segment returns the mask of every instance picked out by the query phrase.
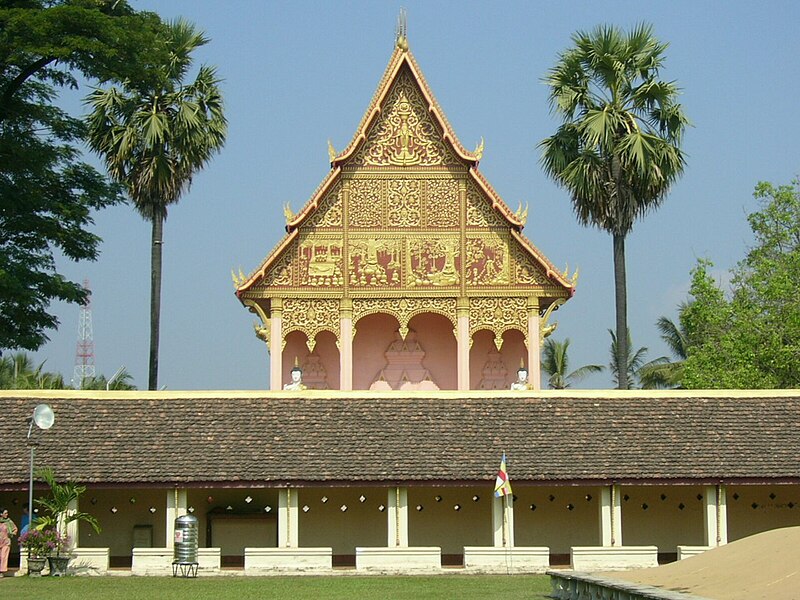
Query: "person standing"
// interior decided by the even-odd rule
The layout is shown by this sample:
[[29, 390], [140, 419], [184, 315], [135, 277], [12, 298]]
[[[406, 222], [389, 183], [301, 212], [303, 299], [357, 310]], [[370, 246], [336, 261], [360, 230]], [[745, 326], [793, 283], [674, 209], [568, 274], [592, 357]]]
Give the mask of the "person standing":
[[30, 516], [29, 505], [27, 502], [23, 504], [22, 515], [20, 520], [19, 531], [20, 536], [27, 532], [30, 524]]
[[6, 575], [11, 543], [11, 537], [17, 534], [17, 528], [13, 521], [9, 518], [9, 511], [5, 508], [0, 508], [0, 577], [5, 577]]

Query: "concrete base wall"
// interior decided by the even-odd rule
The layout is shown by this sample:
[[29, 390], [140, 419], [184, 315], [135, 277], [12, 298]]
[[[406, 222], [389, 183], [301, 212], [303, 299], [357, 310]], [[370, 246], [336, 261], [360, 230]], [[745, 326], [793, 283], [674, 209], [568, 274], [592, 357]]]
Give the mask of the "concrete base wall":
[[549, 567], [549, 547], [515, 547], [511, 548], [495, 547], [472, 547], [466, 546], [464, 550], [464, 566], [467, 571], [479, 573], [544, 573]]
[[219, 574], [221, 567], [221, 548], [198, 548], [198, 575], [208, 574], [212, 575]]
[[245, 548], [244, 563], [245, 573], [250, 575], [263, 574], [276, 574], [309, 572], [314, 573], [324, 573], [332, 569], [332, 548]]
[[172, 564], [174, 552], [173, 548], [133, 548], [132, 553], [132, 562], [131, 575], [172, 575]]
[[69, 573], [77, 575], [107, 575], [109, 568], [109, 562], [110, 548], [76, 548], [71, 551], [72, 557], [69, 566]]
[[356, 548], [356, 570], [360, 571], [398, 574], [428, 572], [436, 572], [441, 570], [441, 547], [395, 547], [387, 548], [375, 547], [373, 548]]
[[590, 572], [608, 570], [622, 570], [654, 567], [658, 566], [657, 558], [658, 550], [656, 546], [623, 546], [613, 547], [609, 546], [591, 547], [571, 547], [571, 566], [573, 570]]
[[701, 554], [706, 551], [712, 548], [712, 546], [699, 546], [679, 545], [677, 548], [677, 556], [678, 560], [680, 560]]

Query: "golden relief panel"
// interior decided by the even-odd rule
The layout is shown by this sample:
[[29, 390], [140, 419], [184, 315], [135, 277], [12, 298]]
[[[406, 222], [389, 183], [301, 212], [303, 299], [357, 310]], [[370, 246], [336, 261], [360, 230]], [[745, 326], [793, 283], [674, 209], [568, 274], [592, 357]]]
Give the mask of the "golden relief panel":
[[396, 288], [401, 286], [402, 244], [400, 239], [380, 239], [368, 238], [366, 239], [351, 239], [349, 245], [349, 284], [354, 287], [385, 287]]
[[467, 188], [467, 225], [486, 228], [489, 227], [508, 227], [508, 223], [502, 218], [492, 206], [491, 201], [478, 189], [470, 182]]
[[388, 180], [388, 191], [387, 195], [388, 207], [388, 226], [404, 228], [421, 226], [421, 187], [423, 182], [419, 180], [405, 179]]
[[458, 164], [456, 158], [447, 147], [437, 126], [430, 115], [428, 105], [410, 73], [404, 69], [399, 75], [388, 94], [382, 109], [382, 113], [367, 135], [367, 139], [353, 158], [351, 164], [375, 166], [428, 166], [448, 164]]
[[479, 236], [467, 236], [465, 255], [465, 280], [468, 285], [476, 286], [507, 285], [511, 283], [510, 276], [510, 259], [507, 240], [496, 233], [488, 232]]
[[372, 180], [352, 179], [350, 183], [349, 201], [348, 206], [349, 223], [350, 227], [369, 228], [380, 227], [384, 226], [385, 202], [385, 196], [384, 192], [385, 182], [380, 180]]
[[307, 335], [307, 347], [312, 353], [316, 342], [315, 337], [320, 331], [331, 331], [339, 339], [340, 332], [339, 301], [335, 299], [308, 299], [286, 298], [283, 302], [282, 320], [284, 337], [294, 331], [301, 331]]
[[407, 238], [406, 263], [407, 287], [442, 287], [459, 285], [460, 281], [461, 258], [459, 250], [459, 238], [455, 236], [441, 236], [435, 238], [431, 237]]
[[296, 256], [298, 244], [294, 240], [285, 250], [283, 254], [280, 258], [270, 269], [265, 275], [260, 285], [263, 287], [284, 286], [290, 286], [294, 283], [293, 273], [295, 269], [292, 259]]
[[306, 226], [314, 228], [342, 227], [342, 187], [341, 183], [337, 183], [321, 201], [317, 209], [309, 219]]
[[514, 278], [517, 284], [537, 286], [545, 286], [551, 284], [551, 281], [547, 278], [546, 273], [540, 265], [534, 263], [530, 255], [526, 252], [517, 244], [514, 243], [510, 245], [512, 249], [511, 253], [513, 262]]
[[457, 321], [456, 312], [456, 298], [401, 298], [399, 299], [353, 299], [353, 335], [355, 336], [357, 324], [360, 319], [371, 314], [383, 313], [392, 315], [398, 320], [400, 335], [404, 340], [409, 330], [408, 325], [411, 319], [418, 314], [427, 313], [441, 314], [450, 320], [455, 331]]
[[426, 192], [424, 196], [424, 225], [428, 227], [443, 228], [451, 228], [458, 227], [460, 221], [459, 180], [437, 180], [426, 181]]
[[342, 267], [343, 263], [343, 248], [340, 238], [323, 238], [315, 236], [309, 236], [299, 246], [299, 258], [298, 263], [299, 285], [317, 287], [323, 287], [340, 286], [344, 284]]
[[495, 345], [499, 352], [503, 342], [502, 336], [504, 332], [513, 329], [521, 331], [527, 337], [527, 299], [523, 297], [476, 297], [470, 299], [469, 311], [470, 329], [470, 339], [479, 330], [487, 329], [495, 334]]

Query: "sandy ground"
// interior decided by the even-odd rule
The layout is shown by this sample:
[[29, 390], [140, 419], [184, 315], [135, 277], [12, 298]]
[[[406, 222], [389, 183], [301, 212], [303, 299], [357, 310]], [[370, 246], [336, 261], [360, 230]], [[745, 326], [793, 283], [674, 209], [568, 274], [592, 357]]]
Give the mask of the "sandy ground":
[[800, 527], [790, 527], [765, 532], [718, 547], [696, 556], [656, 568], [597, 574], [604, 576], [651, 585], [670, 590], [684, 592], [715, 600], [800, 600]]

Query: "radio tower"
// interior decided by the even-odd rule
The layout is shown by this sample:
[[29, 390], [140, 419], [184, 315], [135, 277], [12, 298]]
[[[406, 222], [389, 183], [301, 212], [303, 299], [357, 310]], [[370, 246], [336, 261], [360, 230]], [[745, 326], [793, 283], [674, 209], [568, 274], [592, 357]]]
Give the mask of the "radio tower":
[[89, 293], [86, 302], [81, 306], [79, 319], [78, 338], [76, 347], [74, 373], [73, 376], [73, 384], [82, 387], [84, 380], [95, 375], [95, 363], [92, 322], [91, 297], [90, 283], [88, 279], [84, 279], [83, 286]]

